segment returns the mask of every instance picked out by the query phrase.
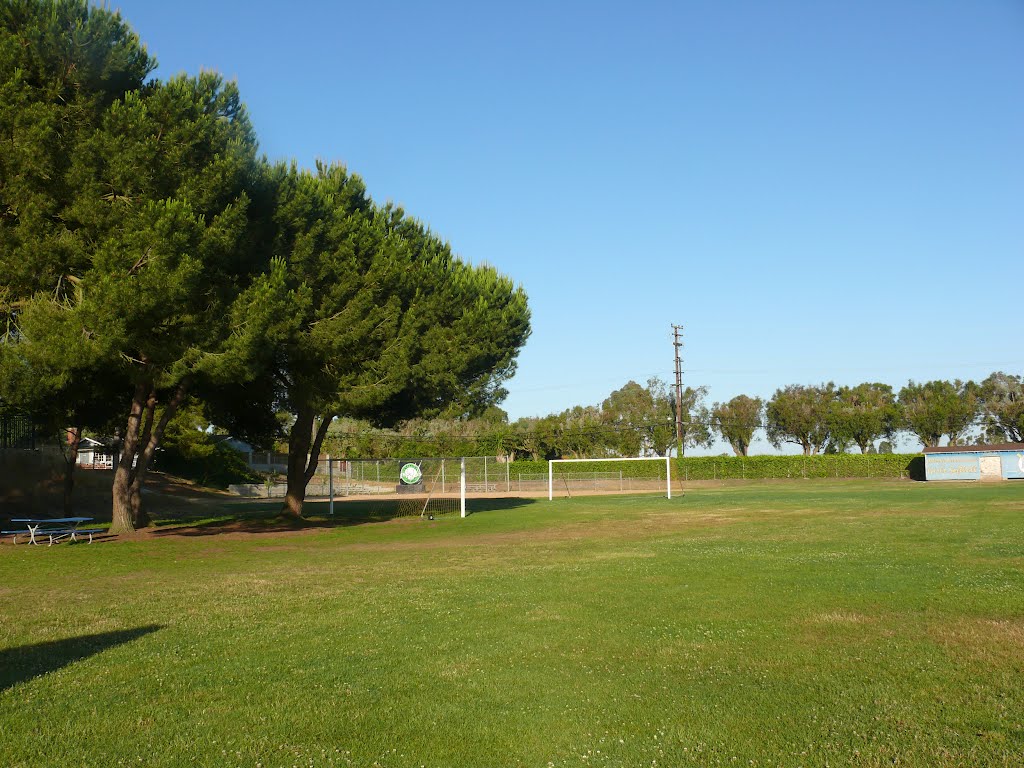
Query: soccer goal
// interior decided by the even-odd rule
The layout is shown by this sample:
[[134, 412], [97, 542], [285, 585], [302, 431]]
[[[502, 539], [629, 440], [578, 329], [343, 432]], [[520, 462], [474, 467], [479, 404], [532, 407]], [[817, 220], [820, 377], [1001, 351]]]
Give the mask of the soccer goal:
[[364, 460], [333, 460], [327, 458], [324, 494], [329, 500], [329, 515], [335, 515], [335, 501], [343, 499], [359, 499], [376, 503], [382, 515], [404, 517], [415, 516], [430, 518], [439, 515], [458, 515], [466, 518], [467, 479], [466, 458], [427, 458]]
[[[548, 485], [548, 498], [553, 501], [555, 489], [571, 497], [574, 490], [581, 493], [607, 493], [657, 490], [664, 488], [667, 498], [671, 499], [671, 468], [670, 457], [660, 457], [583, 459], [559, 459], [549, 460]], [[623, 463], [629, 462], [661, 462], [665, 468], [653, 475], [648, 472], [634, 472], [623, 468]], [[563, 465], [576, 465], [575, 468]], [[560, 465], [557, 472], [555, 465]]]

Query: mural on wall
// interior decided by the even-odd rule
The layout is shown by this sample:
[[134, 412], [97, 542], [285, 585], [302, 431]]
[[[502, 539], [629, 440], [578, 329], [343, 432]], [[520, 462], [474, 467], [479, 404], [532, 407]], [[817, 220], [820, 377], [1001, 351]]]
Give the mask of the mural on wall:
[[1006, 479], [1024, 479], [1024, 451], [996, 451], [985, 453], [941, 453], [925, 455], [926, 480], [975, 480], [1000, 476]]
[[981, 477], [980, 459], [978, 454], [925, 454], [926, 480], [977, 480]]
[[1018, 452], [1014, 453], [1006, 452], [1001, 454], [1002, 468], [1002, 477], [1010, 479], [1024, 479], [1024, 452]]

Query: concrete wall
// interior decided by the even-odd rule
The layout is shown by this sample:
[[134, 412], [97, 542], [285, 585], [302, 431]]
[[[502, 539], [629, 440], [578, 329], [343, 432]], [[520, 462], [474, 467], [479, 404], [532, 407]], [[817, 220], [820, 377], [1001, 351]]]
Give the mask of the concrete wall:
[[926, 480], [1024, 479], [1024, 451], [990, 451], [929, 453], [925, 454]]

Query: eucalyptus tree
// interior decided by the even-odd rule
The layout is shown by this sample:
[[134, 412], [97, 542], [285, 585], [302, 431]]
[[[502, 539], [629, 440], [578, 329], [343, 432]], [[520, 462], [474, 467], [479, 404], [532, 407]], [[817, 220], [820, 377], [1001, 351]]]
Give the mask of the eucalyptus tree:
[[986, 438], [992, 442], [1013, 442], [1024, 443], [1024, 377], [998, 372], [994, 372], [979, 384], [979, 394], [982, 405]]
[[901, 389], [898, 396], [903, 415], [903, 427], [920, 439], [925, 448], [938, 446], [942, 438], [946, 435], [949, 445], [956, 445], [964, 441], [979, 412], [980, 405], [977, 385], [973, 382], [937, 380], [919, 384], [911, 381]]
[[611, 455], [626, 457], [639, 457], [642, 451], [650, 448], [650, 431], [655, 417], [655, 404], [650, 390], [631, 380], [619, 389], [612, 392], [601, 404], [602, 419], [605, 426], [605, 443]]
[[[711, 447], [714, 441], [714, 437], [712, 429], [712, 413], [705, 404], [708, 389], [704, 385], [696, 388], [688, 387], [682, 388], [681, 399], [682, 406], [681, 410], [682, 418], [680, 432], [682, 440], [678, 448], [680, 457], [685, 455], [685, 449], [692, 447]], [[673, 392], [670, 402], [670, 419], [675, 420], [675, 396]]]
[[[675, 410], [674, 401], [664, 381], [652, 376], [643, 387], [634, 381], [629, 381], [621, 388], [612, 392], [602, 403], [600, 411], [607, 428], [605, 432], [605, 446], [609, 455], [624, 456], [638, 456], [646, 452], [664, 456], [675, 441]], [[691, 428], [692, 438], [699, 439], [699, 430]], [[684, 396], [694, 400], [694, 392], [688, 389]]]
[[724, 403], [716, 403], [711, 410], [711, 422], [714, 427], [730, 445], [737, 456], [747, 456], [755, 431], [762, 426], [762, 417], [765, 403], [759, 398], [754, 398], [744, 395], [739, 395]]
[[277, 397], [294, 417], [288, 433], [289, 456], [284, 514], [301, 517], [306, 486], [313, 475], [332, 420], [339, 416], [364, 419], [377, 426], [392, 426], [415, 416], [467, 416], [483, 412], [507, 394], [500, 384], [514, 372], [516, 355], [530, 331], [525, 292], [488, 266], [472, 267], [455, 258], [449, 246], [398, 208], [374, 206], [361, 180], [341, 166], [319, 164], [314, 173], [281, 164], [269, 170], [274, 191], [272, 249], [284, 261], [288, 284], [296, 298], [290, 313], [296, 322], [292, 333], [274, 350], [273, 383], [266, 393]]
[[515, 437], [515, 454], [517, 458], [525, 458], [535, 461], [559, 458], [565, 453], [564, 447], [559, 443], [559, 433], [560, 425], [556, 414], [542, 417], [522, 417], [512, 424]]
[[864, 383], [851, 387], [840, 387], [833, 402], [829, 415], [829, 428], [833, 444], [839, 445], [855, 443], [863, 453], [868, 453], [877, 439], [886, 438], [892, 442], [900, 422], [900, 410], [891, 386], [880, 383]]
[[595, 406], [575, 406], [554, 417], [558, 424], [557, 440], [558, 454], [559, 458], [583, 458], [599, 456], [605, 454], [607, 450], [601, 410]]
[[830, 440], [830, 415], [837, 392], [834, 385], [830, 382], [817, 386], [790, 385], [776, 391], [765, 407], [768, 441], [778, 449], [784, 441], [801, 446], [804, 455], [819, 454]]

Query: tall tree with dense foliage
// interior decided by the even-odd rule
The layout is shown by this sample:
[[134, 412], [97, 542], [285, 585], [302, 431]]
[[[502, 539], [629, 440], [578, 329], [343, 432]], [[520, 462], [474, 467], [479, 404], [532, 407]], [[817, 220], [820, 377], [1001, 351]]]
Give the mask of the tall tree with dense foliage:
[[755, 431], [762, 426], [764, 403], [760, 398], [754, 398], [744, 395], [739, 395], [724, 403], [716, 403], [711, 410], [711, 419], [714, 427], [730, 445], [737, 456], [747, 456]]
[[986, 439], [994, 443], [1005, 442], [1024, 442], [1024, 377], [998, 372], [994, 372], [979, 384], [979, 395], [982, 405]]
[[553, 417], [556, 427], [554, 438], [555, 452], [559, 458], [583, 458], [603, 455], [607, 453], [606, 440], [608, 434], [604, 428], [600, 409], [595, 406], [575, 406]]
[[920, 384], [911, 381], [900, 390], [898, 398], [903, 412], [903, 427], [917, 436], [925, 447], [936, 447], [945, 435], [950, 445], [959, 445], [965, 440], [978, 414], [980, 406], [977, 385], [973, 382], [936, 380]]
[[[682, 442], [678, 447], [680, 456], [685, 455], [686, 448], [709, 447], [715, 442], [712, 430], [712, 414], [705, 404], [705, 400], [708, 391], [706, 386], [694, 387], [684, 387], [682, 391], [681, 404], [682, 421], [680, 430]], [[675, 415], [675, 395], [673, 391], [670, 404], [670, 418], [674, 423]], [[676, 442], [674, 433], [672, 443]]]
[[82, 186], [83, 145], [90, 142], [106, 120], [111, 106], [139, 88], [156, 65], [132, 30], [113, 12], [92, 6], [87, 0], [3, 0], [0, 4], [0, 147], [0, 295], [0, 333], [11, 333], [20, 302], [41, 291], [66, 300], [72, 298], [76, 287], [71, 279], [89, 264], [92, 232], [83, 224], [114, 190], [100, 190], [99, 199]]
[[835, 385], [830, 382], [819, 386], [790, 385], [777, 391], [767, 403], [765, 411], [768, 439], [776, 448], [787, 442], [801, 446], [804, 455], [819, 454], [830, 440], [830, 415], [836, 395]]
[[847, 444], [851, 442], [857, 445], [863, 454], [874, 448], [874, 442], [882, 437], [893, 440], [900, 423], [900, 412], [891, 386], [880, 383], [863, 383], [852, 387], [840, 387], [833, 402], [829, 418], [829, 430], [834, 444]]
[[0, 162], [0, 396], [31, 412], [37, 424], [59, 440], [65, 455], [64, 512], [71, 514], [75, 462], [83, 428], [103, 429], [116, 412], [117, 385], [99, 372], [84, 373], [71, 380], [63, 361], [75, 351], [52, 349], [29, 364], [20, 347], [19, 315], [34, 296], [42, 293], [57, 301], [74, 301], [77, 279], [88, 266], [93, 232], [83, 222], [95, 206], [104, 204], [79, 188], [83, 148], [100, 128], [111, 105], [140, 88], [155, 65], [132, 30], [115, 13], [91, 7], [85, 0], [61, 0], [49, 2], [5, 0], [0, 3]]
[[[43, 112], [54, 125], [37, 143], [44, 166], [22, 168], [32, 181], [5, 185], [2, 227], [4, 258], [18, 257], [39, 272], [34, 284], [18, 272], [7, 278], [10, 333], [7, 351], [54, 382], [49, 396], [57, 398], [100, 379], [106, 389], [123, 391], [123, 441], [112, 490], [113, 532], [127, 531], [146, 521], [140, 489], [167, 424], [195, 388], [251, 376], [284, 296], [282, 268], [267, 271], [249, 240], [248, 196], [255, 160], [255, 140], [235, 87], [210, 74], [136, 86], [152, 65], [132, 33], [113, 14], [78, 3], [25, 3], [4, 6], [6, 18], [20, 24], [2, 45], [38, 46], [33, 77], [14, 72], [15, 112]], [[62, 100], [60, 90], [74, 61], [62, 59], [62, 45], [72, 54], [82, 45], [101, 62], [108, 51], [110, 64], [75, 83], [72, 90], [100, 90], [82, 103]], [[45, 216], [35, 217], [36, 205], [46, 208]], [[16, 145], [25, 131], [16, 130], [13, 137]], [[90, 119], [80, 125], [83, 109]]]
[[557, 415], [550, 415], [543, 417], [522, 417], [512, 424], [516, 441], [515, 454], [517, 458], [527, 458], [534, 461], [548, 459], [561, 458], [564, 451], [558, 442], [559, 423]]
[[655, 404], [650, 390], [633, 381], [629, 381], [621, 388], [612, 392], [602, 403], [601, 410], [605, 428], [605, 443], [609, 448], [612, 455], [627, 457], [640, 457], [642, 450], [652, 448], [650, 432], [654, 426], [656, 415]]
[[331, 423], [338, 415], [366, 419], [377, 425], [392, 425], [416, 416], [465, 416], [481, 413], [505, 396], [501, 383], [515, 371], [515, 358], [530, 330], [525, 293], [490, 267], [472, 267], [455, 258], [449, 246], [398, 209], [375, 207], [360, 179], [339, 166], [320, 165], [314, 174], [284, 165], [271, 169], [271, 184], [275, 191], [273, 249], [286, 263], [287, 281], [298, 297], [290, 313], [296, 322], [293, 334], [275, 350], [274, 392], [294, 417], [288, 434], [289, 462], [284, 513], [297, 517], [302, 515], [306, 487], [313, 474]]

